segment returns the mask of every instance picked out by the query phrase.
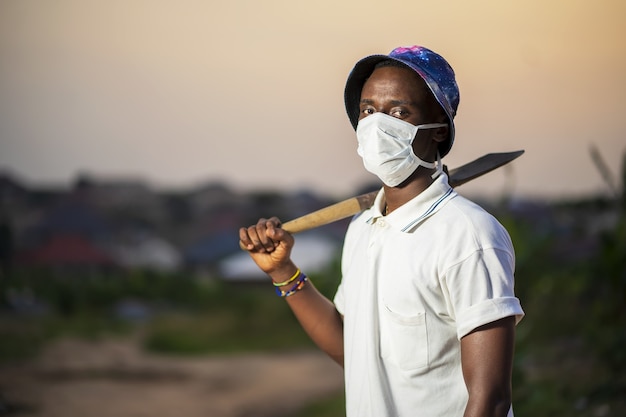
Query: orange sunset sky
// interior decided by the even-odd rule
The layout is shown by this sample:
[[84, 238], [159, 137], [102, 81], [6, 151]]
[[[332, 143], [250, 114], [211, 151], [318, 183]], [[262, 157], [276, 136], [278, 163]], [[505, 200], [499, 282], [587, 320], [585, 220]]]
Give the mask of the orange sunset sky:
[[103, 179], [140, 178], [159, 188], [186, 187], [217, 179], [240, 189], [312, 190], [345, 197], [374, 178], [364, 170], [356, 151], [356, 140], [343, 108], [343, 84], [354, 63], [365, 55], [388, 52], [398, 45], [422, 44], [444, 55], [454, 68], [461, 91], [456, 143], [444, 162], [452, 168], [488, 152], [525, 149], [527, 153], [507, 169], [501, 169], [459, 189], [464, 193], [497, 196], [506, 191], [518, 197], [569, 197], [609, 191], [588, 154], [590, 145], [595, 144], [616, 176], [626, 147], [626, 2], [618, 0], [420, 1], [319, 0], [310, 2], [269, 0], [260, 1], [128, 0], [5, 0], [0, 3], [0, 168], [32, 184], [66, 184], [82, 171]]

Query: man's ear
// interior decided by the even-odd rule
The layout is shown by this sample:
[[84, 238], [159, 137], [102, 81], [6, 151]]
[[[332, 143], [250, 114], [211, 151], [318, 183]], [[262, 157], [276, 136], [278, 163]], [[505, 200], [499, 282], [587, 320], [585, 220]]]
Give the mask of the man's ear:
[[448, 139], [449, 133], [449, 126], [444, 126], [446, 127], [442, 127], [435, 129], [433, 136], [433, 140], [439, 143], [440, 143]]

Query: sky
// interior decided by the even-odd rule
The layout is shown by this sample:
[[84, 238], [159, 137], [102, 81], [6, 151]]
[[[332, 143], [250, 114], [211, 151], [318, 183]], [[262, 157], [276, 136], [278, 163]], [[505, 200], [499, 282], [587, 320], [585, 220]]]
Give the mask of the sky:
[[216, 180], [241, 190], [313, 191], [339, 197], [351, 195], [375, 178], [364, 169], [356, 151], [356, 139], [343, 107], [343, 90], [346, 77], [356, 61], [369, 54], [387, 53], [397, 46], [420, 44], [441, 53], [455, 69], [461, 97], [456, 123], [456, 141], [445, 162], [451, 169], [487, 153], [525, 149], [525, 154], [513, 163], [459, 188], [460, 193], [493, 197], [508, 195], [521, 198], [571, 198], [610, 191], [590, 156], [590, 147], [595, 145], [612, 174], [619, 177], [626, 139], [626, 2], [618, 0], [529, 0], [353, 1], [233, 0], [223, 1], [179, 0], [4, 0], [0, 2], [0, 168], [33, 185], [71, 183], [80, 173], [106, 180], [141, 179], [158, 188], [191, 187]]

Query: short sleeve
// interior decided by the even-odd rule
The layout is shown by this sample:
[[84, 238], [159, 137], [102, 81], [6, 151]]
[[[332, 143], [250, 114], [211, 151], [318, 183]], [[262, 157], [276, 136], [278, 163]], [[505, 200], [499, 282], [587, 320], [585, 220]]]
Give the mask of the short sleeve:
[[509, 316], [516, 316], [516, 324], [525, 316], [520, 303], [514, 294], [514, 259], [512, 254], [504, 249], [479, 249], [462, 261], [449, 268], [444, 275], [444, 282], [449, 298], [448, 303], [457, 322], [457, 337], [460, 339], [478, 327]]

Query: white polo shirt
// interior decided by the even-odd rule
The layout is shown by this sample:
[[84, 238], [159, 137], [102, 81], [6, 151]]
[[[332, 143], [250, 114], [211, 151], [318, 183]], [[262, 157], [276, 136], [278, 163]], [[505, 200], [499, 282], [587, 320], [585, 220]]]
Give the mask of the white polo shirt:
[[352, 220], [347, 232], [342, 257], [342, 280], [334, 300], [337, 309], [344, 317], [344, 360], [346, 389], [347, 417], [424, 416], [462, 417], [469, 396], [461, 372], [460, 339], [477, 327], [513, 315], [520, 321], [524, 314], [519, 301], [514, 294], [514, 251], [508, 234], [496, 219], [477, 205], [457, 194], [449, 185], [445, 175], [441, 175], [427, 190], [387, 216], [382, 216], [381, 211], [384, 206], [384, 191], [379, 193], [373, 206]]

